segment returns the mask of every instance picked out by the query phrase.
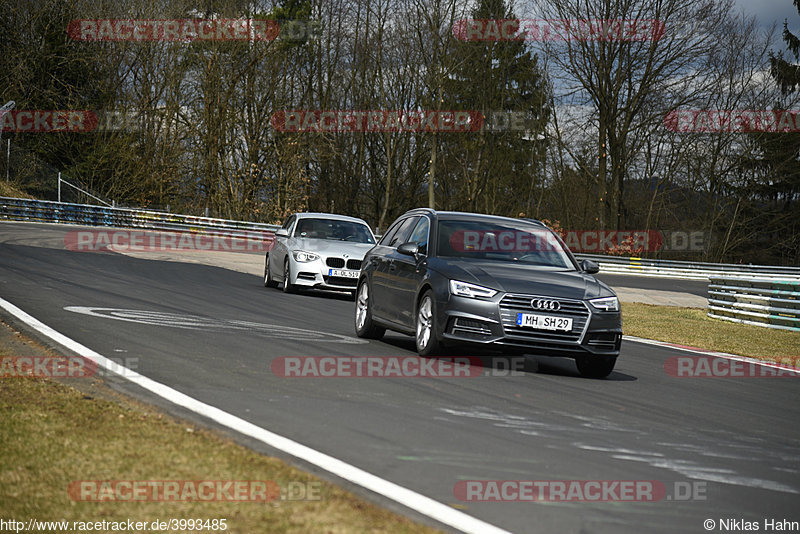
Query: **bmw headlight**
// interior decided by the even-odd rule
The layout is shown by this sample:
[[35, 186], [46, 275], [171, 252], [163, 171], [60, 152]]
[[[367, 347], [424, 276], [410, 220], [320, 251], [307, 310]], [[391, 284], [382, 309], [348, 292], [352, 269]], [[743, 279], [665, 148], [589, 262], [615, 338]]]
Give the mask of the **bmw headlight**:
[[490, 298], [495, 295], [498, 291], [489, 288], [455, 280], [450, 280], [449, 284], [450, 292], [453, 295], [471, 298]]
[[592, 306], [600, 310], [609, 312], [614, 311], [620, 311], [619, 301], [617, 297], [603, 297], [588, 300]]
[[296, 251], [292, 251], [293, 256], [296, 261], [302, 263], [311, 262], [319, 259], [319, 255], [312, 253], [300, 250]]

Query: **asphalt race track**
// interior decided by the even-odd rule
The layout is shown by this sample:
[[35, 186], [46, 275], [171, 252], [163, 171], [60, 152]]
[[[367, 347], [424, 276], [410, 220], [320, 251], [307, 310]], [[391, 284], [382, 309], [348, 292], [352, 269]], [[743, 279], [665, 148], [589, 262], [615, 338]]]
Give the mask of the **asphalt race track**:
[[638, 275], [631, 275], [609, 274], [600, 272], [596, 277], [607, 284], [612, 288], [616, 286], [630, 288], [652, 290], [666, 290], [690, 294], [700, 296], [704, 298], [708, 298], [708, 282], [695, 280], [669, 279], [661, 279]]
[[[606, 380], [580, 379], [572, 360], [538, 358], [529, 360], [526, 372], [513, 376], [490, 367], [478, 378], [280, 378], [269, 367], [274, 358], [289, 356], [414, 356], [412, 339], [390, 334], [382, 341], [355, 340], [352, 327], [354, 303], [344, 296], [309, 294], [288, 295], [263, 287], [261, 278], [222, 268], [186, 263], [145, 260], [114, 254], [64, 251], [63, 235], [68, 229], [21, 223], [0, 223], [0, 296], [60, 332], [110, 358], [136, 359], [136, 372], [265, 428], [512, 532], [702, 532], [705, 519], [759, 521], [764, 531], [764, 518], [800, 521], [800, 430], [799, 381], [788, 378], [674, 378], [664, 371], [666, 359], [688, 353], [625, 340], [615, 372]], [[477, 479], [508, 480], [654, 480], [664, 484], [668, 497], [656, 502], [461, 502], [453, 495], [456, 482]], [[702, 493], [681, 500], [674, 487], [685, 488], [694, 483]], [[118, 388], [138, 393], [120, 381]]]

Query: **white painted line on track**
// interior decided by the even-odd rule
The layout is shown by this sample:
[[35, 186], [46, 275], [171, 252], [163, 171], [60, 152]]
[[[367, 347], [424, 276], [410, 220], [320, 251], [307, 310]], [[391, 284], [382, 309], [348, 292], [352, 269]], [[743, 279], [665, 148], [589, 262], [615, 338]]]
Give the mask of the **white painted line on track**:
[[272, 447], [316, 466], [334, 475], [387, 498], [432, 519], [466, 533], [509, 534], [505, 530], [463, 513], [437, 501], [379, 477], [328, 455], [250, 423], [236, 416], [197, 400], [174, 389], [130, 370], [60, 333], [4, 299], [0, 298], [0, 307], [30, 327], [59, 344], [81, 356], [95, 361], [97, 365], [115, 373], [162, 398], [218, 423], [239, 433], [258, 440]]

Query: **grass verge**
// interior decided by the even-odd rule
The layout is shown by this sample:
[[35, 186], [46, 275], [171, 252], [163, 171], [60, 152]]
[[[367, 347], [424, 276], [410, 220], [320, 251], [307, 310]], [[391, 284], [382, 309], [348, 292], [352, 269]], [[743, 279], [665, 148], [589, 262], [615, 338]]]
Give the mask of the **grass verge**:
[[623, 334], [702, 348], [708, 350], [730, 353], [765, 360], [777, 361], [789, 357], [800, 358], [800, 333], [741, 324], [709, 318], [705, 309], [673, 307], [634, 303], [622, 303], [623, 325]]
[[30, 195], [21, 191], [11, 183], [5, 181], [5, 177], [3, 175], [0, 179], [0, 197], [25, 198], [31, 199], [34, 198]]
[[[59, 521], [110, 521], [151, 521], [175, 518], [211, 520], [226, 518], [227, 533], [383, 533], [432, 533], [438, 531], [378, 507], [338, 487], [292, 467], [278, 459], [258, 454], [216, 433], [173, 418], [154, 408], [120, 396], [97, 379], [81, 379], [93, 383], [76, 387], [47, 379], [21, 378], [0, 378], [0, 496], [2, 519]], [[286, 497], [269, 502], [90, 502], [72, 499], [68, 493], [70, 483], [83, 480], [188, 481], [274, 481]], [[0, 356], [36, 356], [50, 352], [12, 332], [8, 326], [0, 323]]]

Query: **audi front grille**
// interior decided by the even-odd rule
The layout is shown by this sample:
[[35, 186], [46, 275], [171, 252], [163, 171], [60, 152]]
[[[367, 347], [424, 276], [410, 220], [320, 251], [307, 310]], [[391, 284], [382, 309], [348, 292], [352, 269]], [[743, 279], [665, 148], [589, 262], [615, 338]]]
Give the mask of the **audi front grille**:
[[[544, 343], [569, 344], [576, 344], [580, 342], [588, 324], [590, 313], [583, 301], [535, 295], [506, 294], [500, 302], [501, 319], [506, 338], [510, 342], [527, 345], [535, 345]], [[568, 332], [544, 330], [540, 330], [519, 326], [517, 320], [517, 313], [538, 314], [559, 317], [568, 317], [573, 319], [572, 331]], [[559, 305], [559, 310], [545, 309], [539, 309], [532, 306], [531, 302], [539, 299], [550, 302], [557, 301]]]

